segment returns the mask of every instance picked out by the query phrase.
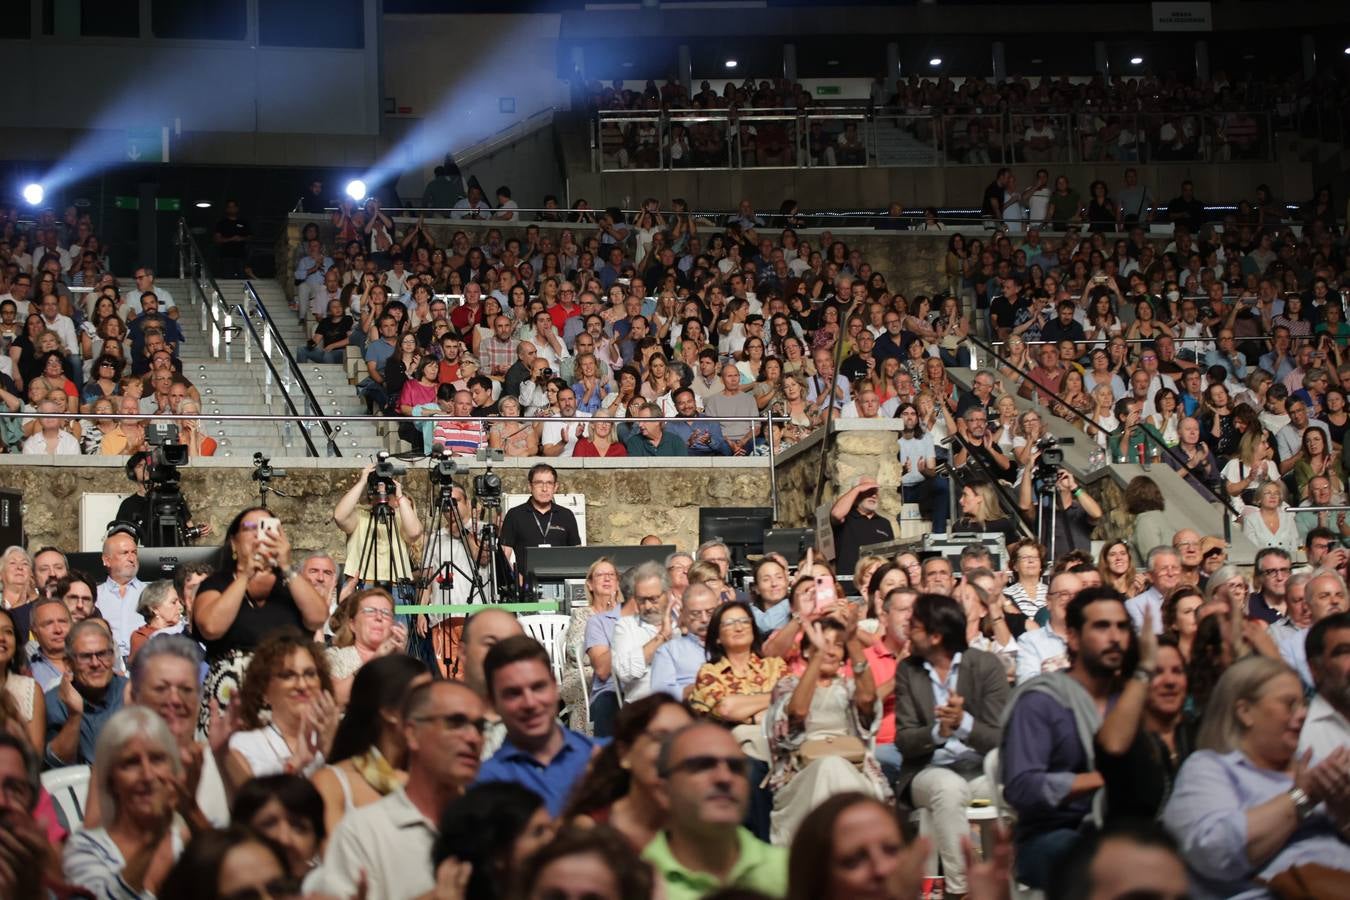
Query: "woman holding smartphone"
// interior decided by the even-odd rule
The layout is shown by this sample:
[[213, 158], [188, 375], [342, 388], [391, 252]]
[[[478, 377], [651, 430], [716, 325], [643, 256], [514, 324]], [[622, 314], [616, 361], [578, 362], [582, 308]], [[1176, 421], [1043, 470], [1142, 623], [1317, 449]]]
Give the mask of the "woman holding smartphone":
[[253, 651], [266, 636], [288, 626], [311, 633], [326, 623], [329, 603], [299, 573], [292, 563], [292, 548], [279, 520], [267, 508], [255, 507], [240, 512], [227, 527], [220, 568], [200, 584], [192, 612], [196, 634], [206, 647], [208, 668], [198, 726], [208, 733], [216, 718], [223, 715], [240, 686]]

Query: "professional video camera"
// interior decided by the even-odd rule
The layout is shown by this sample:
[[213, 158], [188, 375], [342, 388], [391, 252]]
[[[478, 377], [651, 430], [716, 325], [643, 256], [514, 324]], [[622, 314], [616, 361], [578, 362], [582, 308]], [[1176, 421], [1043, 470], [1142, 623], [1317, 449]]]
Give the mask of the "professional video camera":
[[269, 458], [264, 456], [261, 452], [255, 452], [253, 456], [254, 471], [251, 476], [253, 480], [266, 483], [275, 478], [284, 478], [288, 475], [286, 470], [273, 467]]
[[367, 495], [372, 502], [387, 504], [390, 497], [394, 497], [396, 490], [393, 478], [406, 474], [406, 466], [391, 461], [389, 451], [380, 451], [377, 455], [377, 460], [374, 471], [370, 473], [367, 483]]
[[476, 501], [482, 506], [495, 508], [501, 505], [503, 493], [503, 485], [501, 477], [492, 471], [490, 465], [484, 474], [474, 477], [473, 488]]
[[169, 422], [151, 422], [146, 426], [145, 433], [146, 443], [151, 447], [148, 471], [149, 482], [153, 486], [177, 486], [181, 480], [177, 469], [187, 464], [189, 456], [188, 446], [179, 442], [179, 429], [176, 424]]
[[453, 478], [458, 475], [467, 474], [468, 469], [460, 467], [454, 459], [448, 447], [440, 446], [439, 455], [433, 456], [429, 470], [431, 481], [435, 485], [447, 488], [451, 485]]
[[1045, 493], [1052, 492], [1064, 462], [1063, 445], [1072, 445], [1074, 441], [1073, 437], [1062, 438], [1052, 435], [1046, 435], [1037, 441], [1035, 446], [1039, 453], [1036, 466], [1032, 475], [1036, 488]]

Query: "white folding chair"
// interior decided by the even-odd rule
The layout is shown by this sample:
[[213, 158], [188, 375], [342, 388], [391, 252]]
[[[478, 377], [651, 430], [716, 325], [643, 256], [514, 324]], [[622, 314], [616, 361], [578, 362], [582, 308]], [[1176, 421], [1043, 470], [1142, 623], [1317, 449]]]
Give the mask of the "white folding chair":
[[552, 670], [559, 684], [561, 684], [566, 653], [559, 653], [564, 636], [570, 623], [570, 616], [555, 614], [520, 615], [518, 621], [525, 633], [539, 642], [548, 653]]
[[82, 829], [84, 814], [91, 775], [91, 770], [88, 764], [58, 768], [44, 772], [40, 776], [42, 785], [52, 798], [65, 820], [67, 829], [72, 834]]

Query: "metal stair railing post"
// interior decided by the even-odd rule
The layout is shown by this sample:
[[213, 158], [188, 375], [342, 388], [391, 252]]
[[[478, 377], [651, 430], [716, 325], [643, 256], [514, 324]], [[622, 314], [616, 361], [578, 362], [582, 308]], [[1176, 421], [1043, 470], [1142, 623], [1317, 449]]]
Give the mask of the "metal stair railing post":
[[[280, 378], [271, 355], [271, 351], [265, 346], [267, 330], [260, 336], [248, 310], [240, 303], [235, 308], [243, 324], [244, 332], [250, 340], [245, 343], [255, 343], [263, 350], [262, 357], [267, 369], [267, 377], [270, 382], [280, 383]], [[287, 411], [299, 421], [302, 415], [296, 407], [289, 393], [284, 390], [280, 392]], [[305, 443], [309, 456], [316, 457], [320, 455], [307, 429], [301, 426], [300, 431]], [[267, 402], [270, 408], [270, 394]]]
[[[320, 417], [318, 421], [325, 434], [327, 454], [334, 457], [340, 457], [335, 431], [324, 416], [323, 410], [303, 372], [277, 328], [275, 322], [250, 281], [244, 281], [245, 296], [252, 300], [253, 307], [264, 324], [265, 352], [270, 360], [272, 348], [278, 349], [283, 365], [283, 374], [278, 379], [283, 392], [289, 398], [291, 385], [298, 387], [302, 394], [306, 412]], [[308, 434], [309, 426], [302, 422], [301, 430], [305, 432], [307, 442], [312, 447]]]

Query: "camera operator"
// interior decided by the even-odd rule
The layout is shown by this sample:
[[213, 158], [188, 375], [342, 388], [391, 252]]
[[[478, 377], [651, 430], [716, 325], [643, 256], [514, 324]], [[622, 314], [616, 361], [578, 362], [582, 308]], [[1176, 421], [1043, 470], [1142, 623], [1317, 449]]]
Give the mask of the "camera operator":
[[[429, 536], [425, 559], [427, 584], [419, 601], [422, 605], [463, 604], [471, 602], [475, 578], [488, 587], [489, 597], [494, 596], [490, 582], [491, 570], [485, 557], [480, 557], [480, 535], [485, 523], [476, 516], [464, 487], [457, 483], [449, 487], [449, 500], [442, 518], [442, 527], [437, 534]], [[424, 637], [429, 634], [436, 660], [458, 660], [460, 656], [460, 638], [465, 620], [464, 616], [430, 613], [417, 616], [415, 625], [417, 634]]]
[[[408, 547], [421, 537], [423, 528], [410, 498], [405, 495], [400, 483], [392, 477], [377, 475], [377, 470], [384, 461], [364, 466], [355, 482], [337, 503], [332, 519], [347, 538], [344, 572], [346, 577], [358, 579], [362, 586], [391, 585], [400, 581], [411, 581], [413, 572]], [[376, 527], [372, 508], [386, 503], [393, 511], [393, 527], [388, 531]], [[360, 505], [364, 496], [368, 501], [366, 505]]]
[[[1046, 548], [1051, 548], [1054, 558], [1058, 559], [1073, 550], [1090, 550], [1092, 529], [1103, 513], [1101, 507], [1090, 494], [1078, 485], [1073, 475], [1057, 463], [1042, 462], [1043, 455], [1058, 454], [1062, 461], [1062, 450], [1043, 441], [1032, 448], [1026, 469], [1019, 485], [1018, 507], [1027, 516], [1039, 516], [1037, 520], [1038, 539]], [[1052, 501], [1054, 505], [1054, 534], [1049, 533]], [[1053, 483], [1053, 498], [1049, 489]]]
[[529, 469], [530, 500], [508, 511], [503, 518], [500, 540], [501, 545], [511, 551], [513, 563], [519, 568], [518, 553], [525, 548], [547, 546], [579, 546], [581, 542], [576, 518], [570, 510], [553, 502], [558, 477], [555, 469], [550, 464], [540, 463]]
[[[151, 477], [154, 455], [153, 451], [140, 451], [130, 457], [125, 467], [127, 477], [135, 486], [135, 493], [122, 500], [115, 521], [131, 523], [136, 528], [142, 542], [150, 546], [152, 515], [150, 492], [152, 481]], [[178, 523], [191, 539], [211, 535], [210, 524], [195, 525], [191, 519], [191, 514], [186, 500], [178, 494]]]

